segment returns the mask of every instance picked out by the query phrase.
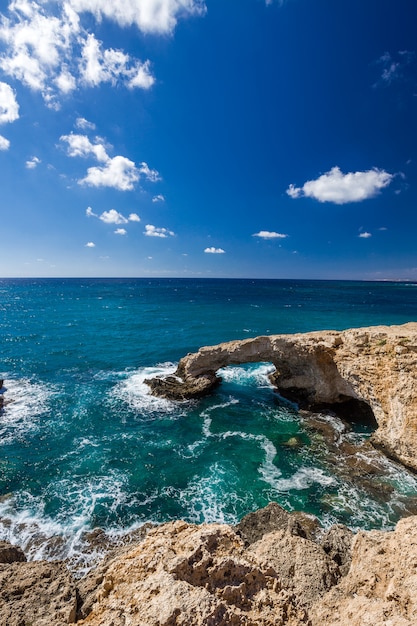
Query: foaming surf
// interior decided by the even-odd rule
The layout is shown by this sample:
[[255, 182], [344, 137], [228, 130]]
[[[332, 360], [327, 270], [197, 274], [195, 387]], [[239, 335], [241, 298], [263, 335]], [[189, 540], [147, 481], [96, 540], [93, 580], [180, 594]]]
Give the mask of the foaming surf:
[[126, 378], [118, 383], [111, 393], [116, 397], [121, 400], [135, 410], [144, 414], [148, 414], [163, 413], [178, 414], [179, 410], [179, 403], [162, 398], [156, 397], [151, 394], [150, 390], [144, 379], [160, 376], [166, 376], [174, 374], [176, 369], [176, 364], [169, 362], [151, 367], [144, 367], [131, 373], [125, 374]]
[[58, 391], [51, 385], [44, 385], [40, 383], [36, 383], [27, 378], [18, 379], [8, 378], [4, 375], [5, 398], [7, 402], [4, 409], [0, 411], [0, 446], [11, 442], [15, 439], [23, 436], [30, 431], [36, 430], [39, 426], [40, 421], [42, 417], [48, 418], [49, 402], [51, 398]]
[[250, 364], [243, 366], [229, 366], [219, 369], [218, 373], [225, 382], [245, 386], [255, 386], [260, 388], [265, 387], [273, 388], [273, 386], [269, 379], [269, 375], [275, 371], [275, 366], [271, 363], [259, 362], [261, 363]]

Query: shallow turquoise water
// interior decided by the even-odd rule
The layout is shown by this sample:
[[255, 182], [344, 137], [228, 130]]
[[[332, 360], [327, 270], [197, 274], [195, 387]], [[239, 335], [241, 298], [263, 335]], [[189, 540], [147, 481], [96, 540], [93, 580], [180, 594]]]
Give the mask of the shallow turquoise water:
[[[39, 280], [0, 280], [1, 377], [5, 379], [6, 397], [13, 401], [0, 413], [0, 537], [21, 543], [33, 557], [84, 555], [83, 531], [99, 526], [114, 534], [149, 521], [163, 521], [180, 517], [192, 521], [238, 521], [243, 515], [274, 500], [291, 509], [301, 509], [317, 514], [325, 525], [339, 520], [353, 527], [391, 527], [417, 497], [417, 477], [386, 460], [377, 458], [383, 470], [361, 481], [340, 472], [321, 438], [300, 419], [295, 407], [279, 398], [267, 381], [272, 365], [263, 363], [223, 370], [223, 383], [212, 396], [195, 402], [178, 403], [152, 398], [142, 380], [150, 375], [174, 370], [179, 357], [204, 345], [257, 335], [404, 322], [417, 319], [417, 287], [409, 284], [303, 281], [99, 279]], [[359, 443], [369, 436], [369, 427], [359, 424], [355, 432], [343, 432], [344, 439]], [[47, 540], [57, 534], [64, 539], [52, 552]], [[292, 448], [287, 441], [296, 436], [298, 445]], [[333, 419], [333, 428], [342, 428], [340, 421]]]

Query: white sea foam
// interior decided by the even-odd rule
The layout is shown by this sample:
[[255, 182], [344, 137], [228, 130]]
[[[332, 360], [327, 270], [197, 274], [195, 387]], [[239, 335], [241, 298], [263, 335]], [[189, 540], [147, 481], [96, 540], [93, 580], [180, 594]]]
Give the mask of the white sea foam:
[[281, 477], [277, 479], [266, 472], [264, 478], [277, 492], [287, 492], [293, 490], [304, 490], [309, 488], [314, 484], [318, 484], [327, 487], [336, 484], [336, 480], [321, 469], [316, 467], [309, 467], [303, 466], [296, 471], [290, 478], [283, 478]]
[[153, 413], [157, 412], [177, 414], [182, 412], [180, 403], [162, 398], [155, 397], [151, 394], [150, 389], [145, 383], [145, 379], [160, 376], [174, 375], [176, 369], [176, 365], [172, 363], [164, 363], [156, 366], [142, 368], [127, 375], [125, 379], [116, 385], [115, 389], [111, 392], [113, 396], [120, 399], [125, 402], [132, 408], [145, 414]]
[[[86, 536], [96, 525], [96, 511], [105, 508], [110, 519], [117, 520], [119, 507], [135, 507], [146, 506], [154, 500], [157, 494], [130, 494], [127, 482], [127, 477], [119, 472], [112, 472], [105, 476], [88, 477], [75, 481], [66, 479], [50, 484], [45, 495], [35, 497], [26, 492], [19, 492], [0, 502], [0, 539], [6, 540], [22, 547], [29, 560], [54, 559], [69, 559], [73, 568], [80, 572], [84, 571], [104, 556], [105, 549], [90, 544]], [[127, 532], [125, 525], [116, 523], [105, 532], [108, 537], [117, 537]], [[52, 516], [45, 512], [46, 502], [54, 499], [62, 502], [60, 509]], [[132, 523], [132, 529], [139, 527], [140, 522]]]
[[247, 386], [250, 385], [260, 387], [267, 387], [272, 388], [273, 386], [269, 380], [268, 376], [275, 371], [275, 366], [270, 363], [265, 363], [261, 362], [247, 367], [235, 366], [228, 366], [219, 370], [218, 373], [225, 382], [230, 383]]
[[10, 379], [5, 377], [4, 386], [6, 390], [4, 397], [8, 402], [0, 413], [0, 437], [1, 443], [9, 443], [17, 437], [23, 436], [25, 432], [34, 430], [38, 427], [40, 417], [46, 413], [48, 409], [48, 402], [51, 397], [57, 391], [50, 385], [42, 385], [34, 382], [28, 379]]
[[238, 522], [238, 517], [235, 511], [240, 500], [233, 488], [230, 482], [230, 470], [222, 466], [222, 464], [216, 462], [208, 467], [207, 475], [202, 477], [194, 477], [186, 488], [178, 495], [184, 502], [187, 508], [190, 521], [197, 523], [205, 522], [210, 523], [214, 522], [232, 524]]

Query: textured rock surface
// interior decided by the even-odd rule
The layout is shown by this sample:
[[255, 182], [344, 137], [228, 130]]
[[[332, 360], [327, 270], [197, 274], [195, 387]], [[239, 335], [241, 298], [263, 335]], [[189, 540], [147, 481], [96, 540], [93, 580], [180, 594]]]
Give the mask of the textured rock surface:
[[26, 557], [20, 547], [13, 545], [6, 541], [0, 541], [0, 563], [5, 564], [5, 563], [22, 562], [26, 562]]
[[361, 532], [354, 538], [352, 549], [352, 563], [347, 576], [312, 607], [310, 614], [313, 626], [415, 626], [417, 622], [417, 517], [410, 517], [400, 521], [394, 532], [386, 533], [377, 531]]
[[[74, 581], [61, 562], [16, 562], [0, 564], [0, 626], [61, 626], [75, 622], [81, 626], [415, 626], [417, 622], [417, 517], [403, 518], [392, 532], [371, 531], [354, 534], [339, 524], [324, 532], [316, 528], [314, 541], [293, 533], [295, 515], [286, 513], [275, 504], [247, 518], [242, 528], [255, 529], [259, 538], [248, 545], [236, 530], [226, 525], [216, 524], [191, 525], [180, 521], [145, 530], [138, 542], [117, 549], [83, 580]], [[262, 534], [262, 519], [266, 525]]]
[[12, 564], [0, 564], [0, 626], [61, 626], [74, 622], [76, 617], [77, 603], [77, 596], [75, 584], [63, 563], [55, 562], [13, 562]]
[[193, 397], [193, 389], [197, 389], [197, 395], [207, 392], [219, 381], [216, 375], [217, 370], [227, 365], [262, 361], [272, 362], [277, 369], [271, 378], [282, 396], [296, 401], [303, 407], [315, 409], [325, 406], [333, 406], [355, 401], [358, 410], [363, 410], [365, 402], [371, 409], [378, 427], [372, 438], [374, 444], [380, 447], [388, 454], [413, 469], [417, 469], [417, 322], [399, 326], [382, 326], [347, 330], [342, 332], [328, 331], [289, 335], [273, 335], [225, 343], [214, 346], [201, 348], [197, 353], [188, 355], [179, 362], [176, 376], [171, 376], [166, 384], [163, 378], [147, 380], [154, 394], [176, 398]]
[[292, 593], [284, 589], [273, 566], [267, 563], [261, 564], [253, 554], [246, 552], [242, 541], [230, 527], [217, 524], [194, 526], [181, 522], [173, 522], [151, 531], [145, 540], [122, 559], [115, 560], [109, 567], [96, 595], [96, 600], [88, 617], [77, 623], [92, 626], [106, 626], [124, 624], [134, 626], [190, 625], [235, 626], [296, 626], [309, 623], [303, 606], [298, 606]]

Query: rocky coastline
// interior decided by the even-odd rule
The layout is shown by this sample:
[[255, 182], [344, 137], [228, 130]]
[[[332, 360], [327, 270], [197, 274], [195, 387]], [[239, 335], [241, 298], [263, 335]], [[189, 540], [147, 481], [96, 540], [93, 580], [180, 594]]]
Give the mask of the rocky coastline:
[[271, 381], [282, 396], [297, 403], [300, 408], [314, 411], [326, 409], [341, 413], [348, 419], [354, 419], [359, 413], [377, 426], [370, 441], [387, 455], [417, 472], [417, 322], [412, 322], [404, 325], [367, 327], [342, 331], [322, 331], [289, 335], [270, 335], [204, 347], [194, 354], [189, 354], [181, 359], [175, 374], [164, 378], [158, 377], [145, 380], [154, 395], [180, 400], [198, 397], [211, 392], [213, 388], [222, 382], [217, 370], [229, 365], [256, 362], [271, 362], [277, 370], [271, 375]]
[[414, 626], [417, 622], [417, 516], [403, 518], [392, 532], [373, 531], [354, 533], [340, 523], [325, 531], [314, 516], [287, 512], [273, 502], [265, 508], [248, 515], [235, 527], [219, 524], [194, 525], [179, 521], [144, 528], [141, 537], [127, 538], [127, 543], [110, 552], [103, 562], [81, 579], [74, 578], [64, 562], [44, 561], [27, 562], [21, 549], [0, 541], [0, 626], [62, 626], [67, 623], [82, 626], [333, 626]]
[[[106, 558], [80, 579], [66, 561], [28, 561], [21, 548], [0, 541], [0, 626], [61, 626], [65, 624], [96, 626], [415, 626], [417, 622], [417, 516], [411, 505], [403, 511], [406, 516], [390, 531], [352, 531], [339, 523], [325, 529], [314, 516], [299, 512], [288, 512], [272, 501], [267, 507], [247, 515], [235, 526], [220, 524], [195, 525], [179, 520], [155, 526], [149, 523], [134, 533], [126, 535], [118, 547], [109, 547]], [[272, 362], [276, 369], [271, 379], [279, 394], [299, 404], [301, 412], [331, 410], [349, 420], [360, 414], [376, 425], [371, 444], [404, 465], [417, 471], [417, 396], [416, 392], [417, 324], [264, 337], [206, 347], [181, 359], [175, 376], [147, 380], [154, 394], [182, 400], [203, 395], [222, 382], [217, 372], [226, 365], [262, 361]], [[353, 467], [341, 461], [352, 480], [366, 480], [364, 465]], [[315, 430], [329, 428], [319, 416], [304, 414]], [[331, 449], [336, 463], [344, 451], [330, 432]], [[103, 541], [102, 530], [92, 531], [92, 540]]]

